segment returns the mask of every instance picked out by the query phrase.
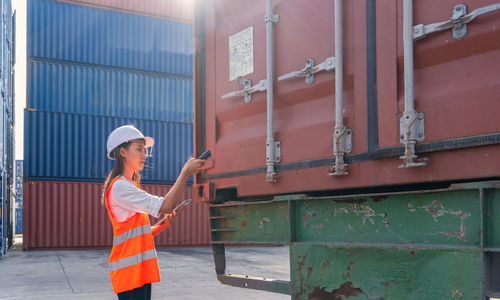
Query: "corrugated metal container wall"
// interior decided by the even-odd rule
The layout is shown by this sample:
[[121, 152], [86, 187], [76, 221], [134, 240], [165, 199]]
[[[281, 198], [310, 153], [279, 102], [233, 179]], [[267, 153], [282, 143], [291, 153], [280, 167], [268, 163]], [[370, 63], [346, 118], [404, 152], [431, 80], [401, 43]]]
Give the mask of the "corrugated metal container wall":
[[[197, 178], [201, 184], [210, 183], [215, 190], [232, 189], [239, 197], [245, 197], [364, 188], [377, 189], [402, 185], [471, 180], [499, 177], [500, 137], [500, 78], [500, 11], [491, 12], [470, 23], [465, 38], [452, 39], [452, 29], [421, 37], [408, 52], [414, 53], [414, 65], [405, 67], [411, 56], [404, 57], [403, 18], [409, 14], [403, 12], [402, 1], [383, 1], [363, 0], [343, 1], [342, 11], [336, 11], [333, 0], [314, 1], [314, 5], [299, 0], [273, 1], [273, 13], [280, 16], [279, 22], [273, 25], [274, 65], [274, 78], [267, 78], [268, 83], [272, 81], [274, 110], [267, 115], [266, 92], [254, 93], [249, 104], [240, 96], [222, 99], [224, 95], [242, 89], [235, 79], [240, 75], [256, 84], [266, 77], [266, 23], [262, 21], [266, 13], [265, 1], [199, 0], [202, 11], [196, 25], [195, 109], [196, 153], [201, 153], [206, 148], [212, 151], [213, 165]], [[415, 28], [449, 19], [454, 6], [451, 1], [413, 0]], [[339, 54], [336, 48], [343, 51], [342, 67], [316, 73], [313, 82], [295, 76], [309, 58], [325, 67]], [[467, 0], [470, 11], [495, 4], [497, 0]], [[342, 35], [336, 33], [336, 13], [343, 15], [339, 29]], [[342, 95], [342, 106], [337, 109], [335, 104]], [[272, 126], [267, 127], [269, 114], [273, 116]], [[404, 96], [414, 92], [414, 102]], [[214, 190], [205, 195], [215, 195]], [[341, 59], [335, 59], [337, 67]], [[280, 142], [278, 146], [269, 140]]]
[[[28, 0], [28, 99], [25, 114], [25, 176], [30, 184], [24, 194], [24, 235], [28, 238], [24, 248], [55, 247], [101, 247], [110, 245], [111, 233], [104, 239], [100, 233], [94, 237], [94, 228], [56, 227], [51, 223], [32, 225], [31, 220], [60, 214], [69, 210], [71, 218], [84, 219], [90, 225], [98, 216], [100, 228], [105, 225], [110, 233], [110, 225], [101, 210], [94, 214], [100, 195], [100, 184], [114, 164], [106, 156], [106, 140], [111, 131], [120, 125], [133, 124], [145, 134], [156, 138], [153, 157], [147, 160], [148, 166], [141, 174], [143, 183], [169, 184], [175, 181], [185, 161], [192, 152], [192, 56], [193, 52], [192, 25], [186, 21], [185, 4], [178, 1], [153, 1], [146, 3], [127, 1], [121, 2]], [[200, 226], [190, 224], [182, 229], [169, 229], [174, 237], [159, 237], [165, 243], [175, 245], [208, 244], [208, 227], [204, 242], [183, 239], [192, 231], [197, 232]], [[63, 198], [72, 200], [62, 203], [57, 195]], [[208, 226], [208, 217], [204, 219], [203, 226]], [[63, 219], [74, 226], [72, 219]], [[160, 190], [167, 186], [159, 185]], [[53, 234], [57, 237], [46, 237]]]
[[[42, 181], [28, 181], [24, 183], [25, 197], [23, 249], [50, 248], [95, 248], [110, 247], [112, 243], [112, 227], [106, 209], [101, 203], [102, 183], [66, 182]], [[175, 223], [156, 238], [156, 246], [199, 246], [208, 245], [209, 241], [208, 216], [208, 210], [205, 204], [193, 203], [185, 208], [178, 216]], [[167, 185], [143, 185], [144, 190], [159, 195], [163, 195], [172, 187]], [[191, 197], [191, 188], [186, 188], [182, 198], [187, 199]]]
[[23, 211], [17, 207], [17, 203], [16, 201], [15, 216], [15, 234], [22, 234], [22, 217]]
[[23, 160], [16, 160], [15, 177], [15, 214], [16, 218], [15, 223], [15, 234], [22, 234], [22, 218], [23, 200], [22, 202], [23, 194]]
[[104, 66], [92, 67], [60, 63], [36, 62], [29, 62], [28, 87], [29, 94], [27, 108], [39, 110], [118, 117], [135, 118], [162, 121], [193, 122], [192, 98], [192, 76], [161, 74], [145, 71], [139, 71], [135, 72], [109, 68]]
[[116, 10], [120, 10], [146, 14], [149, 15], [162, 17], [182, 21], [191, 22], [193, 18], [193, 0], [150, 0], [146, 1], [128, 0], [68, 0], [64, 2], [71, 2], [79, 4], [93, 5], [104, 8]]
[[142, 182], [148, 183], [173, 184], [180, 172], [184, 163], [192, 153], [192, 144], [193, 130], [192, 123], [151, 121], [136, 119], [118, 118], [25, 110], [25, 136], [24, 149], [25, 157], [24, 161], [25, 177], [31, 180], [60, 180], [69, 181], [73, 180], [102, 181], [112, 168], [114, 162], [106, 157], [106, 141], [110, 132], [117, 127], [128, 124], [133, 124], [146, 135], [155, 138], [155, 145], [153, 149], [152, 157], [146, 160], [147, 165], [142, 173]]
[[10, 0], [0, 0], [0, 80], [1, 80], [0, 89], [0, 183], [0, 256], [5, 254], [8, 248], [12, 245], [13, 239], [13, 233], [14, 215], [12, 207], [13, 203], [14, 163], [13, 153], [14, 147], [14, 136], [13, 131], [14, 121], [13, 108], [14, 110], [13, 99], [14, 83], [13, 79], [14, 65], [13, 51], [15, 42], [12, 24], [13, 20], [12, 9]]
[[[179, 218], [175, 219], [174, 224], [158, 236], [156, 238], [156, 245], [163, 246], [195, 246], [208, 245], [210, 240], [209, 225], [208, 208], [206, 204], [198, 205], [201, 203], [191, 203], [179, 214]], [[172, 186], [160, 185], [142, 185], [143, 189], [149, 193], [155, 195], [164, 196]], [[184, 194], [184, 199], [192, 199], [192, 187], [186, 187]], [[159, 220], [151, 217], [152, 224], [155, 224]]]
[[191, 24], [143, 16], [48, 0], [28, 0], [27, 56], [31, 59], [52, 59], [112, 66], [125, 68], [140, 69], [176, 74], [191, 75], [193, 66], [192, 59], [193, 49]]

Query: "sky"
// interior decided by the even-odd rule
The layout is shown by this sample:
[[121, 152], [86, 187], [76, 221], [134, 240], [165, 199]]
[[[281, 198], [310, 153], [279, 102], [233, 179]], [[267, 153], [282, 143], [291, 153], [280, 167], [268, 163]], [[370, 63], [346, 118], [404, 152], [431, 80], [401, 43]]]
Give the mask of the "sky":
[[27, 10], [26, 8], [27, 0], [12, 0], [12, 6], [13, 10], [16, 10], [16, 54], [15, 77], [15, 155], [15, 159], [23, 159], [23, 150], [24, 140], [23, 135], [24, 127], [24, 114], [23, 112], [26, 105], [26, 23], [26, 18]]

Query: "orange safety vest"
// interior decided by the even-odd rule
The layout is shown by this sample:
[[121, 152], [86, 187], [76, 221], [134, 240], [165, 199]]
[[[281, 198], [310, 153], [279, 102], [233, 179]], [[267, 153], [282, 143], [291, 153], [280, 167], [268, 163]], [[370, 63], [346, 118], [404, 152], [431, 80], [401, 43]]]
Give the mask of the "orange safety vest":
[[113, 228], [113, 245], [109, 260], [111, 282], [115, 293], [119, 293], [137, 288], [146, 284], [160, 281], [160, 274], [158, 264], [157, 254], [155, 248], [150, 221], [147, 214], [143, 213], [137, 213], [124, 222], [117, 222], [111, 213], [108, 198], [112, 185], [120, 178], [114, 178], [111, 182], [105, 195], [105, 202]]

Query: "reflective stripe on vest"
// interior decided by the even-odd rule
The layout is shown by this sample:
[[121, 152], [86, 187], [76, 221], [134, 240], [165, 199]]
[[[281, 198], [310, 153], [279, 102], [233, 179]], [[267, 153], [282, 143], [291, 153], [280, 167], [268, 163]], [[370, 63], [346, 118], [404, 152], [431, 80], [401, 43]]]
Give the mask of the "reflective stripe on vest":
[[157, 254], [155, 249], [154, 249], [140, 253], [136, 255], [121, 259], [116, 262], [109, 263], [109, 267], [111, 272], [135, 265], [147, 260], [157, 258]]
[[160, 281], [160, 275], [156, 250], [155, 250], [153, 237], [149, 217], [144, 213], [136, 213], [124, 222], [117, 222], [110, 210], [109, 195], [113, 185], [118, 180], [126, 180], [119, 178], [114, 178], [109, 185], [105, 195], [105, 202], [109, 217], [113, 227], [113, 247], [108, 261], [112, 286], [115, 293], [119, 293], [137, 288], [146, 284]]
[[146, 225], [140, 226], [132, 229], [120, 235], [116, 236], [113, 237], [113, 246], [119, 245], [127, 240], [144, 234], [151, 233], [152, 233], [151, 227], [150, 223]]

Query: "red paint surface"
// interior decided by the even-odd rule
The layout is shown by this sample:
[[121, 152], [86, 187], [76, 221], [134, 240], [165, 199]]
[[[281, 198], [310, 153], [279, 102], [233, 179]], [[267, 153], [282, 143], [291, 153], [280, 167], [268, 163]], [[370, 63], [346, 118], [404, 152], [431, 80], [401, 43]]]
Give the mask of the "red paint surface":
[[[103, 185], [99, 183], [44, 181], [28, 181], [23, 184], [23, 249], [58, 248], [102, 248], [111, 246], [113, 237], [112, 228], [106, 209], [101, 203], [101, 194]], [[157, 246], [201, 246], [209, 244], [209, 222], [207, 205], [199, 203], [191, 203], [176, 218], [175, 223], [154, 239]], [[162, 196], [172, 187], [168, 185], [142, 185], [143, 189], [152, 194]], [[182, 199], [192, 199], [192, 190], [189, 186], [184, 192]]]
[[[470, 23], [468, 36], [461, 40], [452, 40], [450, 30], [434, 34], [415, 42], [415, 109], [426, 114], [426, 142], [500, 132], [500, 75], [500, 11], [477, 19]], [[319, 73], [314, 84], [308, 87], [301, 78], [277, 82], [278, 76], [303, 68], [307, 58], [314, 58], [318, 64], [334, 54], [334, 1], [319, 0], [312, 3], [298, 0], [274, 0], [274, 13], [280, 15], [280, 21], [275, 26], [275, 139], [282, 144], [281, 164], [333, 157], [334, 102], [335, 98], [335, 72]], [[265, 167], [266, 113], [266, 93], [255, 93], [251, 103], [245, 103], [242, 97], [221, 100], [222, 95], [242, 88], [234, 81], [229, 81], [228, 37], [253, 25], [254, 30], [254, 73], [244, 76], [255, 84], [266, 77], [265, 44], [265, 1], [253, 1], [207, 0], [205, 4], [206, 44], [199, 46], [205, 48], [206, 76], [206, 148], [212, 151], [213, 167], [205, 171], [207, 175]], [[327, 176], [328, 166], [279, 172], [279, 182], [274, 184], [266, 183], [264, 174], [213, 180], [216, 189], [236, 187], [240, 196], [267, 195], [347, 188], [492, 177], [500, 175], [500, 145], [423, 154], [431, 160], [428, 166], [419, 168], [398, 169], [402, 161], [397, 157], [349, 164], [349, 175], [340, 177]], [[380, 147], [399, 146], [399, 118], [404, 110], [402, 8], [401, 1], [376, 1], [378, 127]], [[344, 123], [353, 130], [353, 154], [367, 153], [367, 125], [366, 0], [344, 1]], [[414, 2], [414, 24], [428, 24], [449, 19], [454, 4], [448, 1], [440, 2], [424, 0]], [[200, 153], [201, 135], [199, 91], [195, 91], [195, 145]], [[469, 11], [496, 2], [472, 0], [467, 2]], [[199, 69], [195, 68], [195, 88], [200, 86]], [[197, 183], [207, 183], [199, 178]]]

